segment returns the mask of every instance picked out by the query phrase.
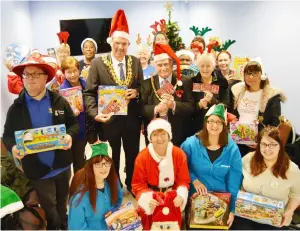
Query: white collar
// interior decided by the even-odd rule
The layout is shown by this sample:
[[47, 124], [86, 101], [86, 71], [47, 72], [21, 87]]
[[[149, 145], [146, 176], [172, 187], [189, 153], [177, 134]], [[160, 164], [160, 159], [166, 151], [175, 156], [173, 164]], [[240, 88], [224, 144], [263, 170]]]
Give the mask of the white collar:
[[161, 86], [162, 81], [166, 80], [170, 81], [168, 82], [172, 84], [172, 72], [171, 75], [165, 79], [159, 76], [159, 83]]
[[126, 62], [125, 64], [125, 56], [124, 56], [122, 61], [121, 62], [116, 59], [112, 53], [111, 51], [111, 54], [112, 62], [116, 64], [123, 63], [125, 67]]

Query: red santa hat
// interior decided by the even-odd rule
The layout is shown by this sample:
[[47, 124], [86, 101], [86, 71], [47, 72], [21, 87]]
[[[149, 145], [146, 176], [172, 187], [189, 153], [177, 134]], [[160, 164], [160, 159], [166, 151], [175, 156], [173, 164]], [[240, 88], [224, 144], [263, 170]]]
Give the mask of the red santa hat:
[[150, 138], [152, 133], [156, 130], [161, 129], [165, 130], [169, 135], [170, 139], [172, 139], [172, 134], [171, 125], [167, 120], [160, 118], [156, 118], [151, 121], [147, 127], [148, 136], [148, 140], [152, 140]]
[[177, 84], [178, 86], [182, 86], [181, 75], [180, 64], [180, 60], [176, 55], [170, 46], [166, 44], [157, 44], [156, 42], [154, 49], [154, 62], [166, 59], [174, 59], [176, 63], [177, 67]]
[[107, 43], [109, 44], [112, 42], [112, 38], [117, 37], [121, 37], [127, 39], [128, 41], [130, 36], [129, 34], [129, 30], [127, 21], [126, 16], [124, 10], [119, 9], [114, 16], [112, 20], [111, 27], [110, 31], [109, 36], [107, 39]]

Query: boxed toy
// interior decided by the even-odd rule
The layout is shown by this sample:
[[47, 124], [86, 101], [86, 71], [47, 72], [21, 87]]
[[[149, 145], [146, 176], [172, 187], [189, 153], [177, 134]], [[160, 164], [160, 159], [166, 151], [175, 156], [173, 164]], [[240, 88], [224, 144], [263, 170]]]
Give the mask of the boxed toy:
[[141, 221], [132, 203], [133, 202], [126, 202], [128, 203], [124, 204], [120, 207], [109, 212], [105, 215], [105, 220], [109, 229], [112, 230], [141, 230], [143, 229]]
[[75, 87], [63, 89], [60, 89], [59, 92], [69, 103], [74, 112], [75, 112], [75, 109], [79, 111], [79, 112], [83, 112], [84, 110], [83, 101], [82, 88], [79, 86]]
[[283, 212], [284, 212], [284, 202], [282, 201], [272, 199], [262, 196], [243, 191], [239, 191], [237, 197], [236, 204], [235, 215], [252, 220], [259, 223], [266, 224], [273, 226], [279, 227], [281, 225]]
[[104, 114], [108, 114], [112, 112], [116, 115], [127, 115], [127, 110], [128, 110], [127, 106], [128, 102], [125, 98], [125, 93], [128, 88], [127, 86], [108, 86], [100, 85], [98, 88], [98, 114], [102, 113]]
[[57, 125], [45, 127], [31, 129], [18, 131], [15, 131], [15, 138], [17, 147], [20, 151], [20, 155], [32, 154], [46, 151], [58, 149], [62, 149], [63, 147], [67, 146], [64, 139], [66, 135], [66, 128], [64, 124], [59, 124], [61, 125]]
[[190, 228], [213, 229], [227, 229], [229, 228], [227, 224], [228, 218], [229, 218], [230, 208], [231, 194], [224, 192], [225, 193], [219, 192], [210, 192], [205, 196], [194, 194], [191, 199], [191, 204], [189, 220], [189, 224]]
[[255, 123], [244, 123], [237, 121], [238, 122], [230, 123], [230, 134], [232, 138], [237, 144], [254, 145], [256, 144], [256, 138], [258, 131], [258, 125]]

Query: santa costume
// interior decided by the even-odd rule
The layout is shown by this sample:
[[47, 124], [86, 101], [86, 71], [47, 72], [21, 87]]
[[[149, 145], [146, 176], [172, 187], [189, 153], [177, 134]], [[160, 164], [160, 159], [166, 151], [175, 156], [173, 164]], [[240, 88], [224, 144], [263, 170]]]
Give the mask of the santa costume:
[[[163, 158], [157, 155], [151, 142], [144, 150], [139, 153], [135, 161], [134, 172], [132, 182], [132, 190], [135, 195], [138, 202], [138, 213], [142, 220], [142, 223], [145, 230], [151, 229], [153, 211], [150, 207], [149, 201], [156, 198], [154, 192], [165, 192], [171, 190], [176, 190], [176, 194], [182, 196], [183, 202], [180, 208], [182, 212], [187, 202], [190, 179], [187, 163], [186, 156], [184, 152], [180, 148], [175, 146], [169, 141], [166, 152], [166, 156]], [[151, 134], [156, 130], [161, 129], [166, 131], [169, 135], [170, 141], [172, 137], [171, 126], [169, 122], [160, 118], [152, 120], [148, 126], [148, 137], [150, 141]]]

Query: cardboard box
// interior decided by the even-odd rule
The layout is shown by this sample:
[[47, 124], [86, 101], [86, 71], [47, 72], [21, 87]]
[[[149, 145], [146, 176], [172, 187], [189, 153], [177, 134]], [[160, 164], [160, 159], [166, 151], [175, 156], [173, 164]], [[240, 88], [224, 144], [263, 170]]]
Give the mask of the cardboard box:
[[193, 196], [191, 200], [191, 206], [189, 220], [189, 224], [190, 228], [213, 229], [228, 229], [227, 221], [229, 217], [230, 209], [231, 193], [223, 193], [211, 192], [204, 196], [199, 195], [197, 196]]
[[236, 203], [235, 215], [252, 220], [259, 223], [266, 224], [273, 226], [280, 227], [282, 220], [282, 215], [285, 209], [283, 201], [275, 200], [262, 196], [243, 191], [239, 191], [237, 198]]
[[112, 230], [141, 230], [143, 229], [141, 221], [132, 203], [133, 202], [126, 202], [128, 203], [122, 205], [121, 207], [111, 211], [105, 215], [105, 220], [109, 229]]
[[64, 89], [60, 89], [59, 92], [69, 103], [73, 111], [75, 112], [75, 109], [79, 111], [79, 112], [83, 112], [84, 110], [83, 97], [82, 92], [82, 88], [81, 86], [77, 86], [77, 87], [68, 88]]
[[15, 138], [17, 147], [20, 151], [20, 155], [32, 154], [42, 152], [48, 151], [50, 150], [61, 149], [67, 145], [64, 140], [64, 138], [66, 135], [66, 128], [64, 124], [59, 124], [61, 125], [57, 125], [32, 129], [17, 131], [15, 131]]

